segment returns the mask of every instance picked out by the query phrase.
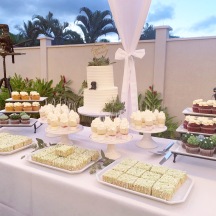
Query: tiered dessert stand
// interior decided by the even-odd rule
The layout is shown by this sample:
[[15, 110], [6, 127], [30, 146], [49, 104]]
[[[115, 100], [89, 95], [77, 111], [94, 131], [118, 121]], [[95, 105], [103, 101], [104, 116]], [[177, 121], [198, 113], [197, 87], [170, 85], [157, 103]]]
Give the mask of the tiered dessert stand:
[[158, 147], [158, 143], [153, 140], [151, 134], [164, 132], [165, 130], [166, 132], [167, 128], [166, 126], [160, 127], [154, 127], [154, 128], [150, 130], [146, 128], [137, 129], [131, 126], [130, 129], [137, 132], [142, 133], [143, 133], [143, 137], [142, 138], [137, 144], [138, 147], [146, 149], [152, 149]]
[[132, 141], [132, 135], [130, 134], [127, 135], [118, 135], [113, 137], [111, 136], [101, 135], [103, 136], [97, 135], [91, 135], [90, 138], [92, 140], [95, 142], [108, 145], [107, 146], [107, 148], [105, 152], [105, 155], [107, 158], [115, 160], [121, 157], [121, 155], [116, 149], [116, 145], [123, 144], [129, 142], [131, 139]]
[[78, 125], [76, 128], [72, 129], [68, 127], [66, 128], [62, 128], [60, 127], [56, 128], [52, 128], [49, 126], [45, 129], [46, 135], [46, 136], [51, 137], [61, 136], [60, 137], [60, 143], [69, 144], [73, 144], [73, 141], [70, 139], [69, 139], [68, 135], [70, 134], [74, 134], [79, 132], [84, 129], [82, 125]]

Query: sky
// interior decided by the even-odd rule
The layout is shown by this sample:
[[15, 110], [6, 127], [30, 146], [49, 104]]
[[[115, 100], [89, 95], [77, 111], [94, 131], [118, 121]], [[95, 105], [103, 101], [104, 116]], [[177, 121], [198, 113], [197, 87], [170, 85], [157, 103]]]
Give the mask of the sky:
[[[206, 1], [198, 0], [152, 0], [148, 16], [146, 22], [151, 25], [155, 26], [168, 25], [172, 28], [171, 34], [182, 38], [208, 36], [216, 36], [216, 0], [204, 0]], [[23, 23], [32, 20], [32, 15], [40, 15], [45, 17], [49, 11], [53, 13], [54, 17], [58, 19], [62, 22], [69, 22], [72, 29], [80, 33], [80, 30], [74, 23], [76, 17], [79, 13], [81, 7], [88, 7], [91, 11], [100, 10], [110, 10], [108, 0], [0, 0], [0, 23], [8, 24], [11, 32], [15, 34], [19, 32], [16, 30], [15, 25], [23, 26]], [[112, 35], [109, 39], [113, 41], [118, 40]], [[130, 0], [135, 2], [137, 0]]]

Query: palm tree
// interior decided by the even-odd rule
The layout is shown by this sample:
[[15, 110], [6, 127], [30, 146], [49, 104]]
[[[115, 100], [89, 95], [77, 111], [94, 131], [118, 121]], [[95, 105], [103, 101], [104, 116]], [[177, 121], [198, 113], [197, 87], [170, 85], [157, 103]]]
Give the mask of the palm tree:
[[78, 15], [76, 18], [76, 22], [75, 20], [76, 25], [80, 27], [83, 33], [85, 42], [88, 43], [95, 43], [99, 37], [107, 34], [108, 33], [117, 33], [114, 22], [111, 16], [111, 12], [108, 10], [102, 11], [102, 12], [97, 10], [93, 13], [89, 8], [85, 7], [80, 8], [80, 13], [84, 12], [86, 14], [84, 15]]
[[16, 35], [16, 43], [20, 42], [22, 43], [24, 41], [29, 41], [23, 46], [35, 46], [39, 45], [39, 41], [37, 40], [38, 34], [38, 29], [32, 21], [28, 21], [26, 24], [24, 21], [23, 26], [23, 27], [16, 25], [15, 27], [18, 31], [19, 29], [19, 33], [20, 34]]
[[34, 15], [33, 18], [35, 24], [39, 30], [39, 34], [43, 34], [49, 37], [50, 37], [54, 38], [53, 43], [53, 44], [58, 45], [76, 43], [83, 43], [83, 41], [81, 37], [78, 33], [68, 29], [69, 25], [69, 23], [68, 22], [64, 22], [62, 25], [59, 20], [55, 18], [53, 18], [53, 13], [49, 12], [47, 16], [45, 18], [42, 16], [38, 15]]

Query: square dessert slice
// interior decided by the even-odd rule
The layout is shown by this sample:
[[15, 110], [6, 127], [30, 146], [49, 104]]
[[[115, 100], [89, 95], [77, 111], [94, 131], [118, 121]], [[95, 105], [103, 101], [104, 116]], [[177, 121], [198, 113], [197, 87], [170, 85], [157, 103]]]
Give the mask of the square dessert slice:
[[161, 166], [151, 166], [153, 167], [149, 170], [152, 172], [157, 173], [162, 175], [165, 174], [168, 169], [167, 167]]
[[88, 150], [84, 152], [83, 155], [89, 156], [91, 159], [91, 161], [97, 161], [99, 159], [100, 155], [98, 151], [96, 150]]
[[13, 145], [8, 144], [6, 143], [2, 143], [0, 146], [0, 152], [9, 152], [13, 151]]
[[133, 189], [133, 185], [136, 180], [139, 178], [135, 176], [133, 176], [125, 173], [121, 175], [117, 178], [116, 182], [116, 186], [117, 185], [124, 188], [129, 189], [133, 190], [131, 189]]
[[147, 171], [151, 169], [152, 165], [150, 164], [145, 163], [141, 162], [139, 162], [133, 166], [135, 167], [146, 170]]
[[145, 172], [147, 171], [136, 167], [131, 167], [126, 173], [134, 176], [139, 177]]
[[151, 190], [153, 185], [154, 185], [155, 182], [156, 181], [147, 179], [139, 178], [134, 182], [133, 189], [133, 190], [144, 194], [151, 195]]
[[74, 150], [72, 146], [67, 145], [63, 145], [55, 149], [56, 156], [57, 155], [63, 157], [67, 157], [67, 156], [72, 154]]
[[160, 183], [159, 181], [155, 183], [152, 188], [152, 196], [162, 199], [167, 200], [167, 201], [171, 200], [175, 192], [175, 187], [172, 185], [167, 183], [161, 182]]
[[161, 174], [155, 173], [148, 171], [144, 172], [144, 174], [140, 177], [144, 179], [152, 180], [156, 181], [161, 178]]
[[119, 164], [115, 165], [112, 169], [117, 170], [123, 172], [127, 172], [127, 169], [128, 171], [131, 167], [131, 165]]
[[109, 170], [105, 172], [102, 176], [103, 181], [113, 184], [116, 184], [116, 181], [119, 176], [123, 174], [123, 172], [115, 170]]
[[139, 162], [139, 161], [129, 158], [127, 158], [123, 159], [120, 163], [121, 164], [129, 165], [133, 166]]
[[159, 182], [168, 183], [166, 184], [173, 185], [175, 188], [175, 192], [181, 185], [181, 183], [180, 178], [176, 178], [172, 176], [165, 174], [157, 181]]
[[168, 172], [167, 170], [166, 175], [169, 175], [175, 177], [180, 178], [181, 184], [182, 184], [186, 181], [187, 177], [187, 173], [183, 171], [174, 169], [168, 169]]

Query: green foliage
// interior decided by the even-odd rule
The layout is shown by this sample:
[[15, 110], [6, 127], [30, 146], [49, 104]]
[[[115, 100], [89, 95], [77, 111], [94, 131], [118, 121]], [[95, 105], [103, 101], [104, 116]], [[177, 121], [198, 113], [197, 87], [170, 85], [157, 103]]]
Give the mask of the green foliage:
[[92, 61], [88, 62], [88, 66], [105, 66], [110, 64], [110, 62], [109, 58], [107, 58], [103, 56], [99, 58], [94, 57]]
[[211, 137], [210, 135], [210, 139], [213, 141], [213, 145], [216, 146], [216, 135], [212, 135]]
[[188, 139], [191, 135], [192, 134], [186, 133], [181, 136], [181, 140], [186, 143]]
[[24, 79], [21, 77], [22, 76], [15, 73], [15, 75], [14, 76], [10, 78], [10, 83], [13, 90], [14, 91], [20, 91], [18, 92], [23, 91], [30, 92], [32, 85], [33, 80], [29, 80], [28, 78]]
[[110, 102], [106, 103], [105, 102], [105, 107], [103, 109], [104, 112], [109, 112], [114, 114], [123, 113], [125, 110], [125, 102], [122, 102], [120, 101], [118, 96], [117, 95], [116, 99], [112, 99]]
[[20, 119], [20, 115], [16, 113], [14, 113], [10, 115], [10, 119], [15, 120], [16, 120]]
[[9, 90], [3, 87], [0, 89], [0, 108], [1, 110], [5, 108], [5, 100], [9, 98], [10, 96], [8, 91]]
[[214, 144], [211, 138], [207, 137], [205, 138], [204, 139], [200, 141], [200, 148], [205, 149], [213, 149], [214, 148]]
[[154, 136], [160, 137], [169, 138], [173, 139], [176, 138], [175, 134], [178, 126], [178, 122], [175, 122], [174, 119], [176, 117], [172, 117], [169, 115], [167, 107], [163, 107], [162, 105], [162, 101], [160, 93], [159, 93], [156, 91], [155, 91], [153, 86], [149, 86], [149, 89], [147, 89], [143, 98], [142, 94], [139, 94], [138, 98], [139, 110], [143, 111], [147, 109], [153, 111], [156, 109], [165, 113], [166, 119], [165, 125], [167, 126], [167, 130], [166, 131], [162, 133], [154, 134]]
[[192, 135], [188, 138], [187, 143], [194, 146], [199, 146], [200, 143], [200, 139], [196, 136]]

